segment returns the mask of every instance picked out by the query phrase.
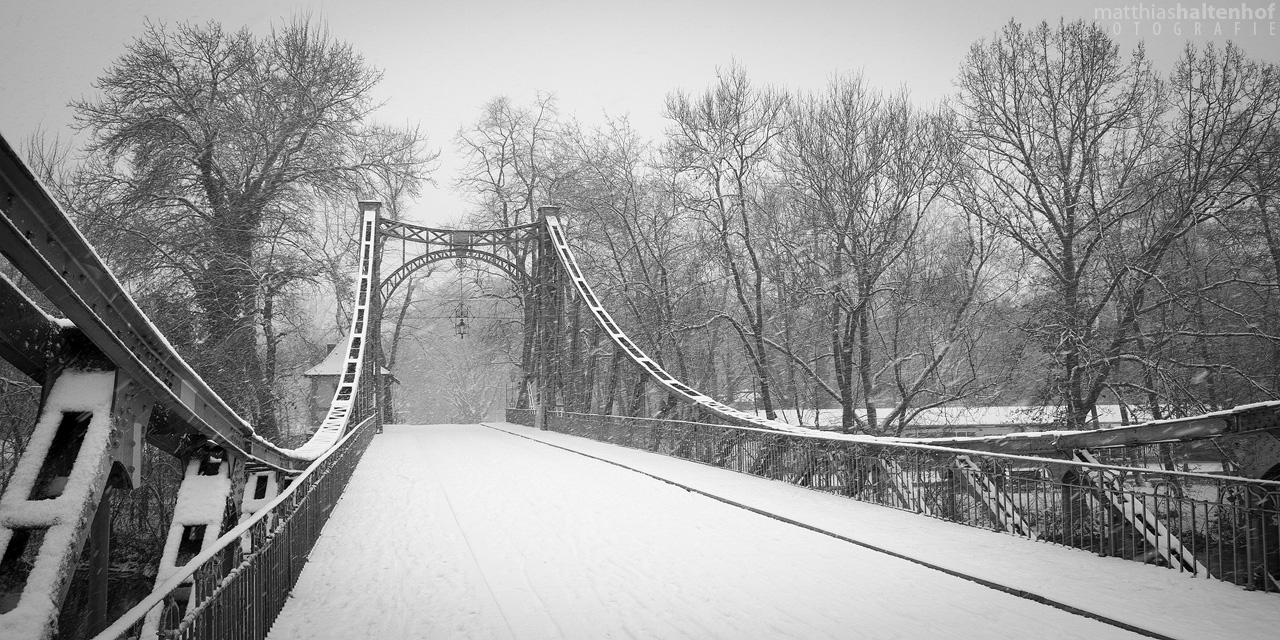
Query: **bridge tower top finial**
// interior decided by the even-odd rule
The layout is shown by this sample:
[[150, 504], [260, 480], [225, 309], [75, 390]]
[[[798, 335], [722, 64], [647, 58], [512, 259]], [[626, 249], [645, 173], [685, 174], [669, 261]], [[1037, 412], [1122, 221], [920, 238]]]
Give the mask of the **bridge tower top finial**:
[[545, 205], [538, 208], [539, 217], [544, 218], [550, 216], [559, 216], [560, 207], [552, 205]]
[[362, 213], [368, 211], [380, 212], [382, 205], [382, 201], [372, 200], [359, 200], [358, 205], [359, 209]]

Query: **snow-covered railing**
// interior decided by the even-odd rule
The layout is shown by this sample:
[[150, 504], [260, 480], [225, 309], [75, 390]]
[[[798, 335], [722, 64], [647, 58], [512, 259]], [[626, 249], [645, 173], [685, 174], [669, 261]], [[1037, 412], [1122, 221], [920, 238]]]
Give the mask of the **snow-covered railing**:
[[347, 346], [340, 375], [326, 417], [309, 440], [300, 447], [281, 451], [293, 460], [313, 460], [332, 447], [345, 432], [353, 413], [361, 409], [359, 405], [362, 400], [367, 404], [376, 404], [378, 391], [373, 384], [361, 384], [367, 372], [376, 373], [381, 365], [377, 363], [373, 351], [376, 334], [373, 330], [377, 321], [375, 301], [380, 283], [377, 268], [377, 242], [375, 234], [378, 222], [378, 208], [369, 207], [363, 211], [359, 241], [360, 266], [356, 299], [347, 336]]
[[[96, 640], [136, 638], [148, 619], [158, 622], [159, 638], [240, 638], [256, 640], [264, 638], [280, 612], [330, 514], [379, 425], [378, 415], [370, 415], [346, 434], [336, 446], [321, 454], [287, 489], [245, 521], [219, 538], [98, 636]], [[185, 615], [178, 616], [180, 600], [186, 600]]]
[[[1280, 592], [1280, 482], [988, 452], [819, 432], [789, 433], [747, 427], [552, 411], [547, 414], [546, 429], [668, 455], [886, 506], [914, 511], [954, 522], [1088, 550], [1098, 554], [1163, 565], [1202, 577], [1210, 577], [1254, 589]], [[533, 426], [533, 412], [527, 409], [507, 409], [508, 421]], [[969, 464], [956, 464], [962, 455]], [[1160, 527], [1147, 525], [1158, 519]]]
[[[1072, 458], [1075, 452], [1096, 447], [1133, 450], [1157, 443], [1201, 441], [1228, 436], [1235, 447], [1249, 448], [1271, 443], [1280, 427], [1280, 402], [1247, 405], [1209, 414], [1107, 429], [1021, 433], [1000, 436], [911, 439], [827, 432], [768, 419], [724, 405], [677, 379], [629, 338], [588, 284], [556, 215], [545, 215], [547, 252], [556, 257], [571, 289], [623, 358], [631, 361], [669, 396], [720, 425], [563, 413], [542, 405], [548, 428], [695, 460], [936, 517], [1117, 556], [1175, 566], [1187, 573], [1215, 577], [1249, 587], [1280, 592], [1280, 482], [1107, 465], [1088, 460], [1052, 460], [1038, 455]], [[508, 409], [509, 420], [533, 426], [539, 416], [531, 409]], [[1274, 459], [1255, 455], [1248, 475], [1259, 476]]]
[[804, 432], [810, 430], [748, 413], [723, 404], [683, 383], [645, 353], [622, 329], [590, 286], [576, 260], [558, 217], [549, 215], [544, 218], [551, 246], [560, 265], [572, 285], [572, 289], [583, 303], [597, 325], [619, 349], [622, 353], [668, 393], [686, 403], [697, 407], [701, 411], [732, 423], [790, 432]]

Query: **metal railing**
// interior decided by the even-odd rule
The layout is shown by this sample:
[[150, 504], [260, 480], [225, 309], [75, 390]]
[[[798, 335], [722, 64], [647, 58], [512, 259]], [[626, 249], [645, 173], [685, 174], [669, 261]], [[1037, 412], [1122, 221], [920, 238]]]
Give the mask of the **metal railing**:
[[[159, 637], [169, 639], [205, 638], [258, 640], [265, 637], [282, 609], [322, 529], [380, 423], [375, 412], [358, 424], [338, 445], [323, 455], [296, 479], [276, 499], [226, 534], [98, 636], [96, 640], [138, 638], [145, 619], [159, 617]], [[179, 615], [181, 600], [187, 603], [185, 615]]]
[[[548, 430], [668, 455], [976, 527], [1000, 531], [1116, 557], [1165, 566], [1259, 590], [1280, 591], [1280, 482], [1094, 463], [1088, 452], [1077, 452], [1082, 459], [1066, 460], [971, 451], [926, 445], [869, 443], [732, 426], [615, 416], [548, 412]], [[531, 409], [507, 409], [508, 421], [533, 426]]]

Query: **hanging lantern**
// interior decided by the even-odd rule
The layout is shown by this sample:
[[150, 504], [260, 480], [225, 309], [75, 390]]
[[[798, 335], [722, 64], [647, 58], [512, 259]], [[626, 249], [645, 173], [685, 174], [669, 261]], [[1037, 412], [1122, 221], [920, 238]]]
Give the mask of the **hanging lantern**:
[[470, 315], [465, 301], [460, 301], [455, 311], [455, 332], [460, 339], [465, 338], [467, 334], [467, 319]]

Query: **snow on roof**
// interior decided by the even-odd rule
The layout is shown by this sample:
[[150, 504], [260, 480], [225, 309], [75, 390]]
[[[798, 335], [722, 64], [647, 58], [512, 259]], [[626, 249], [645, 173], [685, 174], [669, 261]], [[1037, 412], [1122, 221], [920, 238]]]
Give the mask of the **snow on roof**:
[[[337, 342], [323, 360], [305, 372], [303, 376], [307, 377], [328, 376], [337, 376], [341, 374], [346, 355], [345, 351], [348, 344], [347, 338], [343, 336]], [[386, 375], [391, 375], [391, 371], [381, 366], [381, 374]]]

